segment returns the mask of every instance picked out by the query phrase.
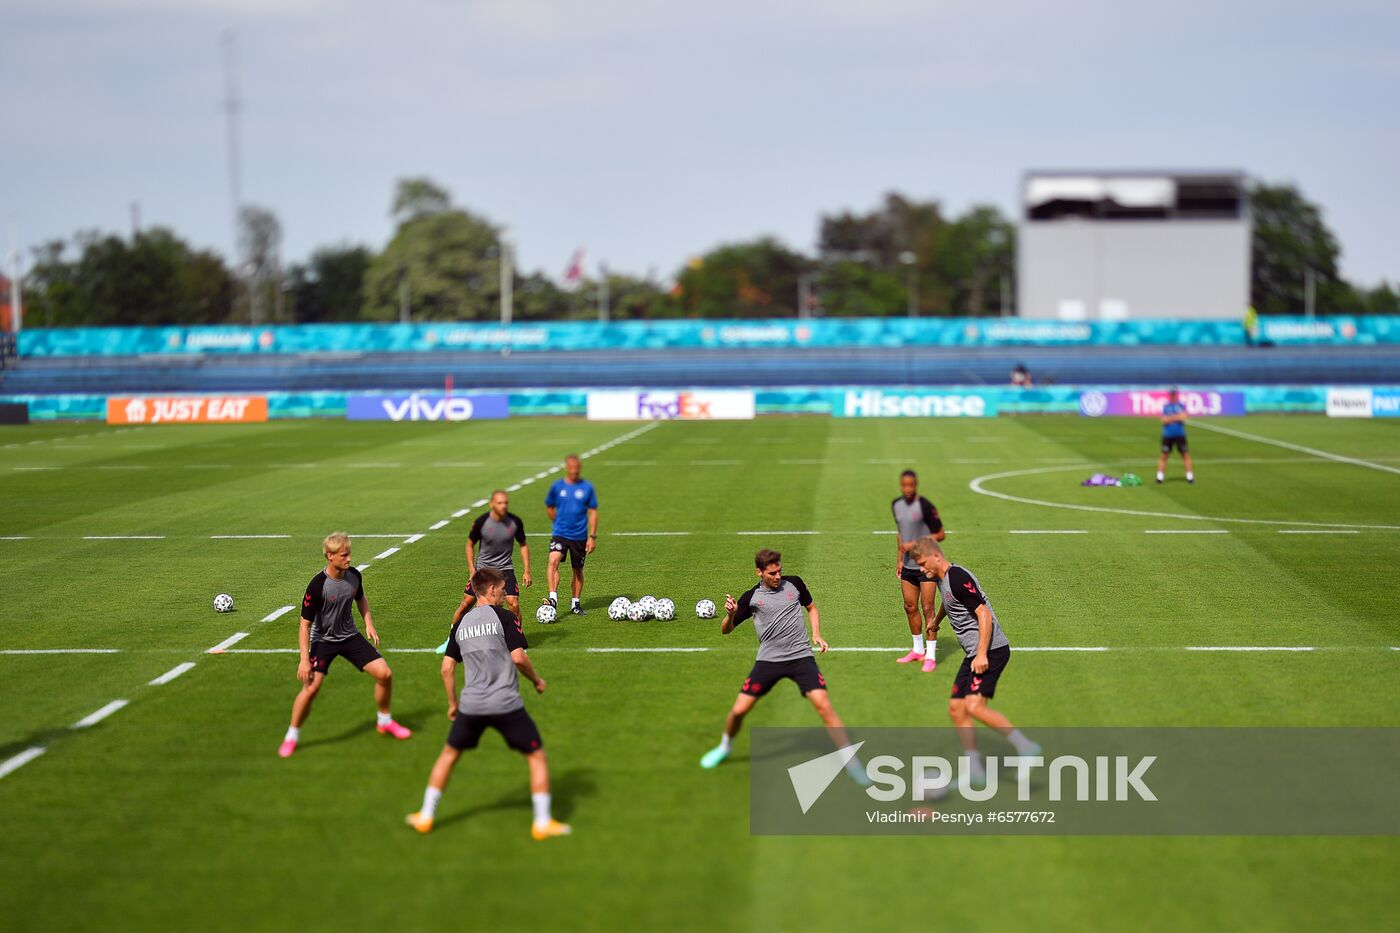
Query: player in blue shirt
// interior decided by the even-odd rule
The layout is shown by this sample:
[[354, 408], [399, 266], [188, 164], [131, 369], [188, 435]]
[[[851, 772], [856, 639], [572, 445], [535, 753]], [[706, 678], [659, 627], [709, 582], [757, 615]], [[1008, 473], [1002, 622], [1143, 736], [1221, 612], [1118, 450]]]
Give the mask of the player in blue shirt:
[[1179, 392], [1175, 389], [1170, 389], [1168, 403], [1163, 407], [1161, 419], [1162, 426], [1161, 451], [1155, 480], [1159, 485], [1165, 481], [1165, 470], [1170, 452], [1175, 447], [1182, 455], [1187, 483], [1195, 483], [1191, 457], [1188, 448], [1185, 424], [1187, 418], [1185, 406], [1179, 401]]
[[551, 486], [545, 500], [546, 510], [553, 525], [547, 573], [550, 605], [557, 608], [561, 564], [565, 553], [569, 555], [573, 574], [571, 612], [577, 615], [585, 615], [580, 600], [584, 581], [583, 570], [586, 556], [594, 552], [596, 545], [598, 517], [598, 499], [592, 483], [580, 477], [581, 463], [579, 457], [571, 454], [564, 461], [565, 477]]

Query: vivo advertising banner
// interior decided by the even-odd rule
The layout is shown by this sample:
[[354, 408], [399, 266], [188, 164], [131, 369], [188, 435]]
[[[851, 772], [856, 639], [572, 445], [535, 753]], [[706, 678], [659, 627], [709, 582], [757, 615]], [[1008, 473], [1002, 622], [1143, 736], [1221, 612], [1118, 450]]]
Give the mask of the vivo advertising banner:
[[239, 396], [235, 397], [109, 397], [106, 402], [106, 420], [108, 424], [219, 423], [255, 423], [268, 421], [268, 399], [264, 396]]
[[753, 391], [716, 391], [706, 390], [684, 391], [632, 391], [589, 392], [587, 398], [587, 419], [598, 421], [661, 420], [752, 420], [755, 416], [755, 396]]
[[[1164, 406], [1168, 403], [1168, 393], [1164, 391], [1143, 390], [1109, 391], [1090, 390], [1080, 394], [1079, 413], [1089, 417], [1112, 416], [1139, 416], [1160, 417]], [[1226, 392], [1181, 390], [1178, 397], [1189, 416], [1241, 416], [1246, 414], [1245, 393], [1237, 391]]]
[[447, 396], [443, 394], [412, 394], [408, 395], [368, 395], [350, 396], [347, 400], [347, 419], [352, 420], [423, 421], [463, 421], [507, 418], [509, 414], [508, 395]]
[[836, 417], [993, 417], [998, 413], [995, 396], [962, 391], [865, 389], [831, 394], [831, 412]]
[[1326, 412], [1329, 417], [1369, 418], [1376, 417], [1400, 417], [1400, 388], [1344, 387], [1327, 389]]

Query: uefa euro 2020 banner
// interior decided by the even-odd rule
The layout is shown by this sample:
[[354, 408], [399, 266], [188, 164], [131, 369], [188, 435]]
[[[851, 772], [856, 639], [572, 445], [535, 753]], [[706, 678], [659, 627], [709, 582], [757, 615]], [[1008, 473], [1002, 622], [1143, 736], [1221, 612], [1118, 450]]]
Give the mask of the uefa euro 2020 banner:
[[442, 421], [455, 422], [471, 420], [502, 419], [509, 417], [509, 397], [503, 394], [487, 395], [454, 395], [413, 393], [406, 395], [351, 395], [346, 400], [347, 420], [427, 421], [432, 422]]
[[[328, 324], [253, 326], [38, 328], [18, 334], [18, 355], [28, 357], [224, 354], [278, 354], [322, 352], [416, 352], [454, 350], [497, 351], [544, 351], [702, 348], [752, 349], [935, 346], [1245, 346], [1244, 330], [1239, 320], [1060, 321], [1011, 318], [830, 318], [812, 320], [791, 318], [745, 321], [708, 319], [651, 321], [521, 323], [507, 327], [489, 323]], [[1317, 317], [1267, 317], [1261, 320], [1261, 340], [1278, 345], [1360, 345], [1400, 343], [1400, 316]]]
[[[1080, 393], [1079, 412], [1088, 417], [1113, 416], [1136, 416], [1159, 417], [1169, 400], [1168, 392], [1157, 390], [1135, 390], [1113, 391], [1088, 390]], [[1246, 414], [1245, 393], [1238, 391], [1206, 391], [1180, 390], [1179, 399], [1189, 417], [1216, 416], [1241, 416]]]
[[752, 420], [756, 415], [755, 395], [754, 391], [708, 390], [678, 391], [646, 390], [588, 392], [587, 398], [587, 419], [594, 421], [672, 420]]

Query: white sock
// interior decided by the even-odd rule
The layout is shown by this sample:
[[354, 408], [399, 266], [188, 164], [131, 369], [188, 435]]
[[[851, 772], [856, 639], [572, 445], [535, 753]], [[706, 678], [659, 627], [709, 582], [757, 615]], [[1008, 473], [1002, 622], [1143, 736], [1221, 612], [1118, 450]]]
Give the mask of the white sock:
[[1156, 478], [1159, 482], [1164, 480], [1164, 472], [1158, 471], [1156, 474]]
[[731, 737], [727, 734], [722, 734], [719, 748], [727, 752], [731, 749]]
[[300, 730], [299, 727], [290, 726], [287, 731], [283, 741], [290, 741], [295, 742], [299, 741]]
[[547, 792], [531, 794], [534, 813], [534, 825], [539, 826], [547, 825], [551, 820], [551, 795]]
[[1036, 744], [1023, 735], [1019, 729], [1015, 729], [1005, 737], [1020, 754], [1027, 754], [1036, 748]]
[[923, 634], [912, 635], [913, 648], [913, 652], [919, 654], [925, 654], [925, 639]]
[[442, 791], [429, 785], [425, 790], [422, 804], [419, 812], [421, 816], [430, 819], [434, 817], [437, 806], [442, 796]]
[[926, 659], [935, 659], [936, 653], [936, 638], [929, 638], [926, 642]]
[[377, 712], [377, 725], [382, 727], [391, 724], [393, 721], [391, 713], [385, 712]]
[[552, 601], [557, 602], [557, 591], [550, 590], [548, 598]]
[[973, 750], [965, 753], [969, 761], [969, 775], [980, 781], [985, 778], [985, 771], [983, 757], [980, 751]]
[[577, 597], [573, 597], [571, 600], [571, 606], [577, 607], [580, 603], [580, 599]]
[[1193, 480], [1194, 478], [1193, 472], [1189, 471], [1186, 474], [1186, 478], [1189, 480]]

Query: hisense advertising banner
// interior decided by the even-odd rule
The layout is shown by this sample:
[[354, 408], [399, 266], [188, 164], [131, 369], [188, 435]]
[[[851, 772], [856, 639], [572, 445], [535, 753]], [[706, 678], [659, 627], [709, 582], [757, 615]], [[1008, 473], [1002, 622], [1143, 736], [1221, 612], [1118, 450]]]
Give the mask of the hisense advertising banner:
[[904, 389], [890, 390], [870, 388], [831, 393], [831, 412], [834, 417], [892, 418], [909, 417], [994, 417], [997, 413], [997, 398], [989, 393], [959, 391]]

